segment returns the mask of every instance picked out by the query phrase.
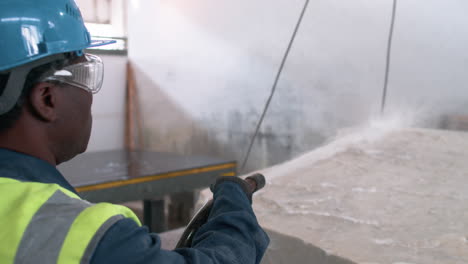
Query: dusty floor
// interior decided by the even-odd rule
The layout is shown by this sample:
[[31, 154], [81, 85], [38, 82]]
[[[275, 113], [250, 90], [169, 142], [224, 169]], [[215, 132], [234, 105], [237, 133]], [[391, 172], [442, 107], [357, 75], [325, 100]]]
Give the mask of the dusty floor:
[[468, 133], [420, 129], [384, 130], [375, 128], [353, 133], [292, 161], [262, 171], [268, 179], [267, 188], [255, 196], [254, 205], [259, 221], [272, 234], [272, 244], [263, 263], [308, 263], [425, 264], [468, 264]]

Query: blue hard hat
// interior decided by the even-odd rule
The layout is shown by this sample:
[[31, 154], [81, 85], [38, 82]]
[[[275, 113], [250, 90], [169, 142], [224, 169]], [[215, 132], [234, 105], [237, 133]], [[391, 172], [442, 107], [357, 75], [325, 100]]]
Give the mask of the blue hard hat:
[[115, 42], [111, 40], [106, 40], [92, 41], [89, 33], [85, 26], [79, 9], [73, 0], [0, 0], [0, 72], [14, 68], [40, 59], [55, 54], [71, 52], [80, 52], [87, 48], [109, 44]]

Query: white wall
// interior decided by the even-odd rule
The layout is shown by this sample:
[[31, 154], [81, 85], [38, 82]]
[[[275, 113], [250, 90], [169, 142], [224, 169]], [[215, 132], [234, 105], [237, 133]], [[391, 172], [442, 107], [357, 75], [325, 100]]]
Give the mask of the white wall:
[[[241, 0], [233, 1], [199, 0], [195, 1], [165, 0], [150, 1], [132, 0], [129, 4], [129, 58], [135, 64], [143, 108], [147, 148], [184, 153], [204, 153], [242, 160], [255, 127], [270, 91], [278, 67], [304, 2], [299, 0]], [[319, 145], [341, 128], [362, 123], [379, 113], [384, 74], [386, 47], [392, 4], [391, 0], [319, 0], [311, 2], [302, 26], [255, 147], [249, 165], [253, 169], [284, 161]], [[414, 0], [401, 2], [398, 11], [389, 92], [389, 111], [411, 108], [431, 109], [433, 120], [449, 111], [460, 110], [468, 101], [468, 90], [464, 88], [465, 76], [463, 72], [468, 60], [466, 50], [468, 18], [463, 11], [468, 9], [468, 2], [461, 0]]]
[[396, 108], [407, 105], [411, 106], [415, 111], [427, 113], [430, 120], [437, 123], [441, 114], [448, 113], [459, 113], [468, 114], [468, 53], [466, 49], [468, 45], [468, 16], [466, 16], [468, 9], [468, 2], [461, 0], [414, 0], [412, 1], [401, 1], [395, 31], [395, 50], [392, 62], [392, 71], [389, 96], [390, 108]]
[[103, 59], [105, 67], [105, 74], [103, 86], [99, 93], [94, 95], [92, 108], [93, 118], [93, 127], [89, 145], [87, 151], [98, 151], [120, 149], [124, 148], [124, 132], [125, 110], [126, 78], [126, 69], [127, 57], [120, 55], [98, 55]]

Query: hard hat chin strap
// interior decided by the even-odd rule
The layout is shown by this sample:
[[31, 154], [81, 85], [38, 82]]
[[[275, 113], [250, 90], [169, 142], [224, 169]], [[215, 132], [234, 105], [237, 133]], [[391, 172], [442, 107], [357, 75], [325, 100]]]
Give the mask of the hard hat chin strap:
[[55, 54], [27, 64], [14, 68], [9, 71], [9, 76], [4, 90], [0, 97], [0, 116], [10, 111], [15, 105], [18, 101], [23, 91], [27, 76], [31, 70], [39, 66], [55, 61], [66, 59], [66, 54]]

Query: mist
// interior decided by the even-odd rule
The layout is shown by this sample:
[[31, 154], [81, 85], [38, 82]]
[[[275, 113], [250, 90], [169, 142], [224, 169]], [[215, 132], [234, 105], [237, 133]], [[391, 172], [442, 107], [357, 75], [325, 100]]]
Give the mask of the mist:
[[[135, 1], [129, 1], [129, 57], [136, 67], [145, 123], [145, 137], [147, 146], [153, 149], [187, 154], [202, 153], [243, 161], [251, 138], [270, 92], [272, 84], [304, 2], [300, 1], [253, 1], [241, 0], [233, 2], [203, 0], [191, 2], [181, 1]], [[362, 126], [379, 116], [384, 80], [387, 46], [391, 15], [392, 1], [374, 1], [318, 0], [310, 3], [272, 102], [255, 144], [245, 172], [281, 163], [323, 145], [345, 128]], [[467, 114], [468, 92], [465, 88], [468, 57], [465, 47], [468, 43], [468, 19], [465, 14], [468, 9], [468, 2], [459, 0], [439, 1], [400, 1], [397, 11], [391, 60], [386, 114], [403, 113], [419, 117], [413, 124], [423, 127], [438, 128], [446, 116]]]

